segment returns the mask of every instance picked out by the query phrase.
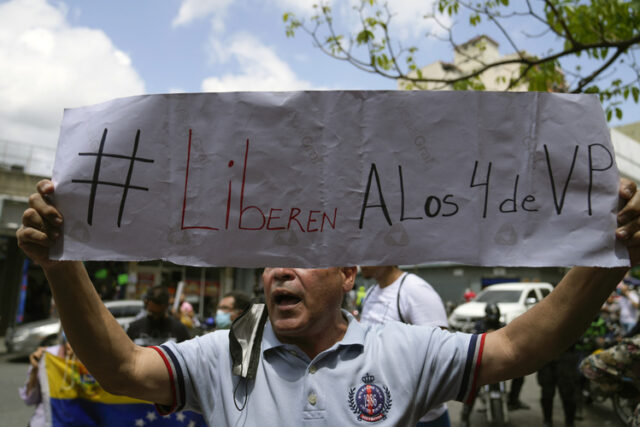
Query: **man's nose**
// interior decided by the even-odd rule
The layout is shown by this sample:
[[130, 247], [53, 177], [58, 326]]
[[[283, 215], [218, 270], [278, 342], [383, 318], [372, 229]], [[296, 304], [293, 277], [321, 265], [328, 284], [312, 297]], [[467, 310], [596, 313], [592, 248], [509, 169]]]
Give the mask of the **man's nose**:
[[293, 280], [295, 278], [295, 274], [293, 270], [289, 268], [274, 268], [272, 273], [275, 280], [282, 282]]

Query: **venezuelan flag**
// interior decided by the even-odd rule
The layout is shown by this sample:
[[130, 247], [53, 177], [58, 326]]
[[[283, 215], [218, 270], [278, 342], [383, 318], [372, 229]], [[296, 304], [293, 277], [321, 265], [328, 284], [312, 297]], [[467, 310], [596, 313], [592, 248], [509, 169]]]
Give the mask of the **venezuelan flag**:
[[162, 416], [157, 413], [152, 403], [127, 397], [113, 395], [103, 390], [82, 364], [74, 359], [62, 359], [46, 352], [40, 363], [39, 375], [47, 425], [54, 426], [127, 426], [139, 427], [162, 426], [173, 426], [192, 427], [207, 426], [201, 414], [188, 411]]

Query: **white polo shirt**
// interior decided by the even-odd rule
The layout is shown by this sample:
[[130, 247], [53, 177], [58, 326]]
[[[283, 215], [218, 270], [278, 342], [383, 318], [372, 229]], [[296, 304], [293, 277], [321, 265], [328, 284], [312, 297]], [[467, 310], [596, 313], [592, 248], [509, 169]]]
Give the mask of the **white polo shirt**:
[[311, 360], [297, 346], [282, 343], [276, 338], [269, 321], [265, 325], [261, 346], [261, 355], [255, 380], [245, 380], [232, 374], [232, 363], [229, 348], [228, 331], [218, 331], [177, 344], [170, 342], [156, 348], [164, 358], [171, 378], [176, 402], [168, 411], [188, 409], [200, 412], [211, 426], [241, 425], [252, 426], [360, 426], [372, 424], [383, 426], [413, 425], [430, 408], [452, 399], [465, 401], [475, 388], [475, 379], [481, 358], [484, 336], [447, 332], [433, 327], [408, 325], [394, 322], [383, 325], [362, 325], [344, 311], [349, 324], [343, 339]]
[[[385, 287], [381, 287], [378, 283], [369, 291], [363, 303], [360, 321], [366, 323], [380, 324], [394, 321], [417, 325], [426, 325], [447, 328], [448, 322], [444, 305], [439, 295], [428, 282], [417, 275], [405, 272], [392, 283]], [[426, 422], [434, 420], [442, 416], [447, 409], [447, 405], [443, 404], [433, 408], [421, 417], [420, 422]], [[402, 320], [400, 316], [399, 309], [402, 314]]]

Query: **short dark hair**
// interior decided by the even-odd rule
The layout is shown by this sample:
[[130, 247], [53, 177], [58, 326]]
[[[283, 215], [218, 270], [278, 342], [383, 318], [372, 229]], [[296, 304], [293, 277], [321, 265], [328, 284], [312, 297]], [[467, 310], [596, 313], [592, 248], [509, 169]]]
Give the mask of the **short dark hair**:
[[168, 306], [169, 302], [169, 293], [167, 287], [160, 285], [154, 285], [148, 290], [144, 298], [145, 302], [152, 302], [155, 304], [162, 306]]
[[230, 297], [234, 297], [234, 308], [243, 312], [248, 309], [251, 305], [251, 300], [252, 300], [251, 296], [247, 293], [243, 291], [238, 290], [234, 290], [227, 293], [222, 298]]

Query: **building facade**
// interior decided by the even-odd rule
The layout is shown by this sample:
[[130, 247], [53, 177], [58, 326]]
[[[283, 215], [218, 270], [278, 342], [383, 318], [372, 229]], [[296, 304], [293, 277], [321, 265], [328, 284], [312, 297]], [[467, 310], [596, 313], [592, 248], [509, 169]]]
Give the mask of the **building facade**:
[[[505, 61], [518, 58], [517, 54], [501, 56], [498, 50], [499, 44], [487, 36], [481, 35], [457, 46], [454, 51], [453, 62], [437, 61], [421, 68], [421, 75], [426, 78], [435, 79], [455, 79], [481, 69], [487, 64], [499, 61]], [[502, 91], [507, 90], [510, 80], [517, 77], [520, 65], [516, 63], [507, 64], [489, 69], [478, 76], [478, 82], [482, 84], [484, 90], [495, 91]], [[452, 90], [455, 88], [450, 84], [434, 82], [414, 83], [400, 79], [397, 84], [399, 90]], [[527, 85], [523, 82], [513, 86], [512, 91], [527, 91]], [[418, 72], [411, 72], [409, 77], [417, 77]]]

